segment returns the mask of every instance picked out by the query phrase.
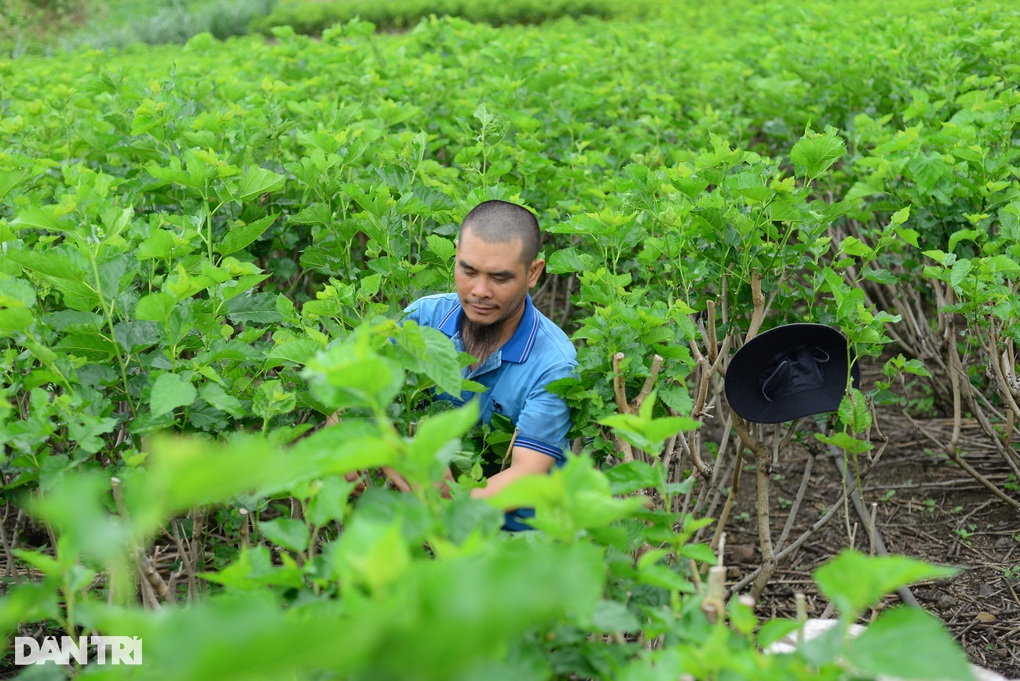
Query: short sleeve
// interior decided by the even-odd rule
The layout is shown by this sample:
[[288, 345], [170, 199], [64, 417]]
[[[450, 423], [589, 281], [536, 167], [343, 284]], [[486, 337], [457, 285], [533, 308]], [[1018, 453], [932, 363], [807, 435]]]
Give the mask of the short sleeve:
[[553, 457], [560, 463], [565, 462], [565, 451], [569, 449], [568, 434], [572, 424], [570, 411], [563, 398], [548, 391], [546, 387], [551, 383], [574, 374], [574, 364], [564, 362], [551, 367], [540, 376], [526, 398], [516, 424], [519, 433], [514, 445], [541, 452]]

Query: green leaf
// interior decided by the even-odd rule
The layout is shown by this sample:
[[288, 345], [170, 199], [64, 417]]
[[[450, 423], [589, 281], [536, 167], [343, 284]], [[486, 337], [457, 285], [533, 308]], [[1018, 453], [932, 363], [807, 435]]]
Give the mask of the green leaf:
[[168, 321], [173, 311], [177, 301], [173, 296], [165, 293], [155, 293], [144, 296], [138, 300], [135, 310], [135, 317], [139, 320], [155, 321], [164, 323]]
[[290, 362], [301, 365], [305, 364], [317, 352], [323, 348], [322, 344], [310, 338], [298, 338], [280, 344], [271, 349], [266, 356], [266, 367], [277, 366], [285, 362]]
[[2, 200], [7, 194], [21, 183], [28, 174], [28, 170], [22, 169], [16, 170], [4, 169], [0, 173], [0, 200]]
[[718, 559], [716, 555], [708, 545], [698, 543], [694, 544], [686, 544], [682, 546], [680, 552], [682, 556], [710, 565], [716, 564]]
[[153, 415], [158, 416], [172, 411], [177, 408], [192, 405], [199, 393], [189, 381], [176, 374], [170, 373], [164, 373], [157, 378], [152, 386], [149, 402]]
[[382, 284], [382, 275], [378, 273], [363, 277], [359, 282], [358, 291], [358, 296], [360, 300], [372, 300], [378, 293]]
[[285, 182], [285, 176], [276, 173], [256, 166], [238, 180], [235, 197], [242, 201], [247, 201], [268, 192], [276, 191], [282, 188]]
[[241, 402], [234, 396], [227, 393], [222, 386], [216, 383], [205, 383], [199, 390], [199, 396], [208, 404], [236, 418], [242, 418], [245, 414]]
[[96, 333], [75, 333], [64, 336], [53, 348], [79, 356], [97, 360], [109, 359], [115, 355], [117, 351], [116, 345], [105, 337]]
[[35, 306], [36, 300], [35, 290], [31, 283], [21, 279], [0, 275], [0, 307], [17, 307], [30, 308]]
[[308, 361], [302, 375], [308, 380], [313, 393], [330, 411], [343, 407], [360, 406], [383, 407], [390, 403], [403, 385], [403, 371], [391, 361], [377, 354], [363, 342], [347, 342], [322, 351]]
[[840, 251], [848, 256], [873, 257], [875, 253], [873, 249], [862, 242], [858, 239], [852, 236], [847, 236], [840, 245]]
[[239, 324], [271, 324], [281, 321], [282, 318], [276, 307], [276, 299], [274, 295], [267, 293], [258, 293], [258, 294], [238, 296], [230, 299], [227, 303], [227, 317], [233, 322]]
[[449, 456], [448, 446], [458, 442], [478, 421], [478, 405], [476, 399], [459, 408], [431, 416], [419, 424], [412, 441], [408, 448], [408, 458], [419, 465], [425, 465], [441, 456], [444, 452]]
[[592, 615], [591, 626], [596, 632], [605, 633], [627, 633], [636, 632], [641, 629], [641, 624], [637, 617], [622, 603], [603, 599], [598, 602]]
[[148, 173], [155, 178], [198, 190], [203, 190], [203, 180], [213, 173], [205, 174], [200, 172], [198, 161], [189, 165], [189, 171], [185, 171], [182, 167], [180, 158], [174, 156], [169, 159], [169, 167], [161, 167], [154, 161], [145, 166]]
[[17, 217], [10, 223], [15, 226], [61, 232], [69, 231], [72, 226], [57, 213], [57, 206], [49, 205], [47, 206], [30, 206], [19, 212]]
[[[910, 215], [910, 206], [905, 206], [905, 207], [897, 211], [891, 216], [890, 225], [894, 226], [904, 224]], [[912, 244], [916, 247], [916, 243]], [[914, 232], [915, 236], [916, 232]]]
[[641, 460], [634, 461], [618, 464], [604, 471], [610, 483], [613, 494], [628, 494], [641, 489], [655, 488], [663, 482], [660, 470]]
[[862, 275], [864, 279], [891, 286], [896, 285], [899, 281], [895, 274], [887, 270], [881, 269], [869, 269], [864, 270]]
[[303, 438], [292, 447], [291, 454], [297, 460], [308, 463], [317, 476], [336, 474], [344, 474], [365, 469], [394, 465], [397, 455], [393, 440], [385, 440], [373, 432], [358, 432], [352, 423], [343, 422], [341, 424], [323, 428]]
[[906, 168], [916, 184], [917, 192], [922, 195], [930, 194], [942, 178], [947, 177], [951, 174], [951, 169], [939, 154], [918, 154], [911, 159]]
[[207, 573], [200, 575], [205, 579], [240, 591], [265, 593], [267, 586], [277, 586], [299, 590], [305, 586], [302, 570], [290, 555], [284, 552], [277, 552], [279, 557], [277, 561], [270, 557], [270, 548], [264, 545], [258, 545], [253, 547], [243, 547], [237, 558], [224, 569], [216, 573]]
[[970, 259], [962, 259], [955, 262], [952, 267], [950, 272], [949, 279], [950, 284], [955, 288], [959, 289], [962, 282], [966, 280], [972, 269], [972, 263]]
[[93, 454], [98, 452], [108, 444], [99, 436], [112, 432], [118, 424], [118, 420], [111, 418], [101, 418], [84, 414], [76, 418], [72, 418], [67, 421], [69, 439], [77, 442], [79, 447], [84, 451]]
[[921, 360], [917, 359], [911, 359], [906, 361], [903, 367], [903, 370], [908, 373], [925, 377], [931, 378], [932, 374], [927, 369]]
[[61, 563], [52, 557], [44, 553], [22, 549], [13, 549], [14, 556], [24, 561], [41, 572], [45, 575], [58, 577], [62, 575], [64, 567]]
[[453, 243], [448, 239], [436, 234], [429, 234], [426, 238], [427, 247], [439, 260], [444, 262], [451, 261], [455, 256], [456, 249]]
[[456, 348], [450, 339], [439, 330], [428, 327], [419, 327], [425, 343], [426, 355], [422, 358], [424, 373], [435, 382], [439, 390], [452, 395], [458, 396], [461, 390], [462, 382], [461, 365]]
[[868, 451], [873, 448], [873, 444], [866, 440], [854, 438], [852, 435], [844, 432], [838, 432], [831, 435], [832, 436], [819, 433], [815, 434], [816, 439], [823, 443], [831, 445], [844, 450], [852, 454], [860, 454]]
[[277, 218], [279, 214], [272, 214], [247, 224], [231, 227], [222, 240], [214, 247], [216, 252], [223, 256], [229, 255], [245, 248], [261, 236], [273, 223]]
[[11, 307], [13, 308], [0, 309], [0, 331], [9, 331], [20, 332], [29, 328], [34, 323], [34, 316], [29, 309], [22, 307]]
[[810, 132], [806, 133], [791, 149], [790, 158], [798, 169], [802, 170], [803, 175], [810, 179], [816, 178], [846, 153], [845, 142], [836, 133], [834, 129], [828, 128], [824, 134]]
[[377, 591], [399, 579], [411, 567], [411, 559], [407, 544], [402, 535], [399, 522], [392, 522], [387, 525], [375, 520], [363, 521], [357, 517], [350, 523], [337, 543], [334, 555], [334, 562], [353, 572], [355, 578], [367, 585], [370, 590]]
[[593, 257], [581, 252], [571, 247], [555, 251], [548, 256], [546, 263], [546, 270], [551, 274], [565, 274], [573, 272], [582, 272], [592, 268], [594, 261]]
[[315, 527], [321, 527], [332, 521], [343, 521], [347, 514], [349, 507], [348, 500], [355, 487], [356, 483], [350, 482], [339, 476], [329, 476], [316, 485], [314, 494], [310, 499], [307, 506], [307, 518]]
[[296, 406], [296, 393], [286, 391], [282, 382], [278, 380], [268, 380], [259, 384], [252, 403], [252, 412], [268, 421], [276, 415], [290, 413]]
[[141, 242], [135, 252], [135, 257], [140, 261], [154, 259], [169, 259], [175, 245], [174, 235], [169, 231], [160, 229], [156, 229], [145, 239]]
[[[922, 681], [971, 681], [973, 675], [967, 658], [957, 643], [936, 618], [919, 608], [898, 607], [884, 611], [859, 637], [850, 642], [845, 655], [847, 661], [855, 671], [871, 677], [884, 677]], [[904, 651], [923, 651], [923, 654], [904, 654]]]
[[272, 520], [260, 522], [258, 526], [263, 535], [276, 545], [300, 552], [306, 551], [310, 537], [309, 528], [301, 521], [290, 518], [279, 518]]
[[981, 269], [995, 273], [1003, 273], [1010, 275], [1020, 272], [1020, 263], [1008, 256], [1002, 254], [984, 258], [981, 261]]
[[896, 232], [901, 239], [910, 245], [915, 248], [919, 248], [919, 233], [915, 230], [907, 228], [897, 228]]
[[683, 431], [697, 430], [701, 426], [701, 422], [689, 417], [672, 417], [652, 418], [652, 411], [655, 401], [656, 393], [654, 389], [644, 401], [638, 414], [615, 414], [600, 419], [598, 423], [612, 428], [615, 432], [633, 445], [653, 454], [659, 452], [667, 439]]
[[843, 200], [850, 201], [855, 201], [859, 199], [884, 193], [884, 187], [881, 180], [876, 180], [873, 176], [861, 181], [855, 182], [845, 195]]
[[65, 279], [81, 281], [87, 279], [84, 270], [80, 269], [72, 259], [63, 253], [55, 252], [51, 250], [45, 253], [34, 251], [11, 249], [4, 256], [26, 269], [34, 272], [58, 279]]
[[58, 544], [56, 553], [58, 560], [65, 555], [70, 559], [65, 563], [63, 577], [68, 578], [78, 555], [90, 556], [103, 561], [125, 556], [131, 529], [119, 516], [110, 514], [102, 502], [109, 494], [110, 474], [102, 475], [98, 471], [82, 470], [62, 474], [54, 480], [52, 489], [34, 499], [30, 508], [35, 516], [48, 521], [56, 531]]
[[844, 550], [835, 558], [815, 571], [814, 578], [822, 592], [843, 614], [852, 618], [878, 603], [884, 595], [891, 593], [900, 588], [922, 580], [945, 578], [955, 575], [958, 571], [952, 568], [936, 566], [911, 558], [899, 556], [868, 556], [852, 550]]
[[950, 237], [948, 247], [948, 252], [953, 252], [958, 244], [962, 241], [972, 241], [976, 242], [979, 238], [985, 235], [986, 233], [980, 230], [972, 229], [965, 229], [954, 232]]
[[944, 252], [940, 250], [927, 250], [922, 252], [922, 254], [936, 261], [940, 265], [944, 267], [950, 267], [956, 260], [956, 255], [954, 254]]
[[286, 455], [277, 448], [268, 444], [264, 438], [234, 434], [229, 443], [194, 438], [157, 436], [149, 440], [147, 468], [124, 485], [125, 500], [133, 522], [143, 534], [159, 527], [170, 516], [198, 505], [223, 502], [238, 494], [254, 490], [268, 494], [286, 489], [296, 480], [324, 469], [325, 457]]
[[433, 381], [442, 393], [459, 396], [463, 390], [462, 365], [459, 355], [451, 339], [437, 329], [417, 325], [413, 320], [407, 320], [402, 324], [395, 341], [412, 356], [417, 363], [406, 365], [409, 370], [422, 372]]
[[855, 388], [850, 388], [842, 399], [838, 408], [838, 415], [840, 422], [847, 426], [855, 433], [864, 433], [870, 428], [872, 421], [872, 416], [867, 404], [867, 400], [863, 392]]
[[333, 222], [333, 215], [328, 206], [321, 203], [315, 203], [288, 217], [288, 224], [314, 224], [331, 225]]

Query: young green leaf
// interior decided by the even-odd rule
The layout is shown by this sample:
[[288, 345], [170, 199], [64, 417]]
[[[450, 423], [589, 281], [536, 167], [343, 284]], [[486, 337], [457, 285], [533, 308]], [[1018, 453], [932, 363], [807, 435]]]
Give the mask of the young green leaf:
[[846, 616], [853, 618], [876, 604], [885, 595], [899, 588], [919, 581], [949, 577], [957, 573], [957, 569], [932, 565], [912, 558], [900, 556], [868, 556], [852, 550], [845, 550], [835, 558], [815, 571], [814, 578], [822, 592]]
[[261, 236], [277, 219], [278, 214], [272, 214], [250, 223], [232, 227], [219, 243], [215, 245], [214, 250], [222, 256], [226, 256], [244, 249]]
[[824, 133], [816, 133], [809, 131], [794, 145], [790, 152], [790, 158], [801, 173], [810, 180], [817, 177], [843, 156], [846, 152], [845, 142], [836, 133], [835, 129], [827, 128]]
[[198, 392], [191, 382], [179, 375], [172, 373], [162, 373], [152, 385], [149, 401], [153, 416], [157, 416], [170, 412], [178, 408], [191, 405], [198, 396]]

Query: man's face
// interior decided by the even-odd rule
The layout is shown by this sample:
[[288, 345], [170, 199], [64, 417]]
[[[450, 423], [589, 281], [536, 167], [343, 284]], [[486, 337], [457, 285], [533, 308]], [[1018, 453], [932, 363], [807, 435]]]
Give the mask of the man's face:
[[527, 266], [522, 260], [523, 241], [519, 239], [508, 243], [489, 243], [477, 237], [469, 229], [462, 233], [457, 244], [455, 279], [458, 296], [469, 321], [479, 325], [488, 325], [505, 322], [517, 322], [523, 314], [525, 298], [530, 288], [534, 286], [544, 267], [544, 261], [539, 259]]

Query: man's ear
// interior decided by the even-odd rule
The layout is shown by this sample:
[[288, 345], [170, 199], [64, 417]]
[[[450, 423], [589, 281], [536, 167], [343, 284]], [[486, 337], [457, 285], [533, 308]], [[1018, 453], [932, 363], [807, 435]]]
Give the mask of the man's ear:
[[528, 287], [529, 289], [535, 286], [539, 277], [544, 270], [545, 260], [543, 259], [535, 259], [529, 267], [528, 276]]

